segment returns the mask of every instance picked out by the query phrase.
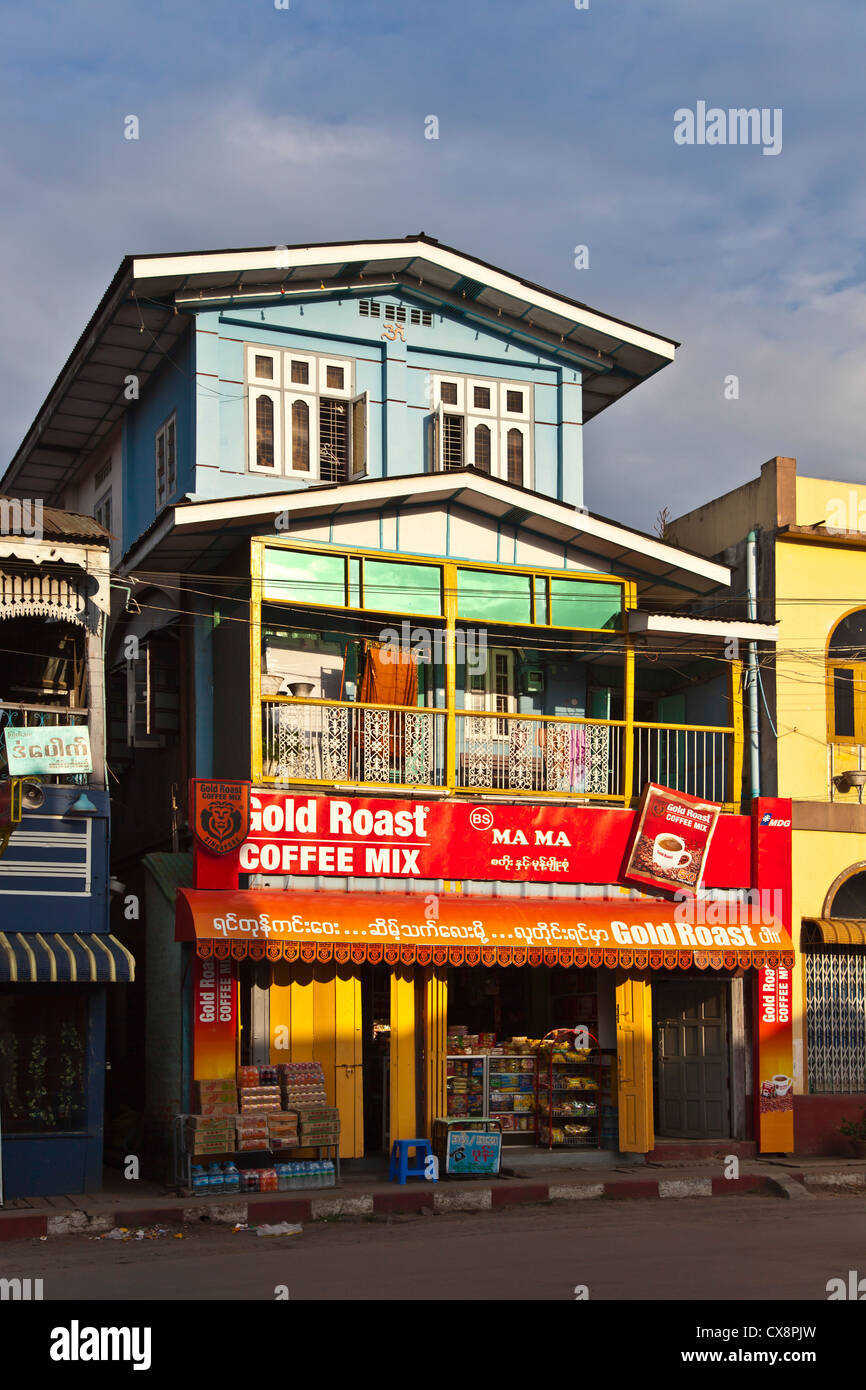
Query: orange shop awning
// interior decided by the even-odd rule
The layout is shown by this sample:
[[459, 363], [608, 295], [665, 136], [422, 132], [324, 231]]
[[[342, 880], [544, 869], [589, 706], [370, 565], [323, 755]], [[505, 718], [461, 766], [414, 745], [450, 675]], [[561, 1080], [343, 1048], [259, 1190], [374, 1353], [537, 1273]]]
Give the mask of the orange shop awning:
[[195, 942], [200, 957], [316, 962], [457, 965], [585, 965], [644, 969], [705, 968], [734, 970], [775, 964], [793, 967], [793, 943], [776, 919], [765, 920], [745, 905], [714, 903], [483, 897], [458, 894], [384, 894], [371, 892], [271, 891], [178, 889], [175, 939]]

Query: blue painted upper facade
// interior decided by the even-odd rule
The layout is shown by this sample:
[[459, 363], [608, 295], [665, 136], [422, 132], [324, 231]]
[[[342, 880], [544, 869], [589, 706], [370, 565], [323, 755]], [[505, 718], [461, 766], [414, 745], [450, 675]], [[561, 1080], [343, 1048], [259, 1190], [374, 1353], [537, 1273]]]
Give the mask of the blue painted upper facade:
[[[365, 416], [363, 476], [375, 478], [423, 474], [441, 463], [432, 435], [444, 377], [457, 380], [461, 397], [450, 410], [465, 419], [464, 464], [475, 462], [469, 451], [470, 432], [480, 423], [493, 430], [492, 473], [505, 477], [505, 435], [518, 426], [524, 440], [523, 485], [545, 496], [578, 507], [583, 505], [582, 417], [581, 373], [578, 367], [514, 341], [505, 320], [485, 328], [452, 310], [432, 312], [406, 293], [371, 293], [368, 297], [323, 291], [321, 299], [299, 303], [265, 301], [197, 312], [192, 327], [123, 415], [123, 552], [127, 551], [158, 517], [154, 452], [157, 433], [172, 416], [176, 417], [177, 460], [175, 484], [165, 505], [185, 499], [204, 501], [288, 491], [330, 481], [317, 476], [315, 450], [307, 477], [291, 469], [292, 405], [297, 400], [329, 398], [327, 365], [345, 368], [343, 389], [333, 399], [362, 404]], [[273, 472], [255, 468], [255, 401], [259, 390], [271, 399], [277, 424]], [[508, 417], [506, 391], [526, 393], [514, 423]], [[500, 392], [486, 409], [474, 410], [476, 387]], [[292, 378], [292, 360], [307, 364], [307, 394]], [[272, 379], [255, 377], [256, 351], [271, 363]]]

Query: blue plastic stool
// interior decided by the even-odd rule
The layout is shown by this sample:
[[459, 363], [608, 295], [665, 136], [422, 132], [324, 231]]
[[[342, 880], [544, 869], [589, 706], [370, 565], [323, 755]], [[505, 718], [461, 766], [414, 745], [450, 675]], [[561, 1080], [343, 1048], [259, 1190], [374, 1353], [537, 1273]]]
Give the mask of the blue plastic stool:
[[[408, 1177], [428, 1178], [425, 1169], [425, 1159], [432, 1154], [431, 1144], [426, 1139], [414, 1138], [394, 1141], [389, 1164], [389, 1181], [396, 1181], [401, 1184], [405, 1184]], [[415, 1164], [410, 1167], [409, 1152], [415, 1150]], [[436, 1177], [426, 1179], [430, 1181], [438, 1181]]]

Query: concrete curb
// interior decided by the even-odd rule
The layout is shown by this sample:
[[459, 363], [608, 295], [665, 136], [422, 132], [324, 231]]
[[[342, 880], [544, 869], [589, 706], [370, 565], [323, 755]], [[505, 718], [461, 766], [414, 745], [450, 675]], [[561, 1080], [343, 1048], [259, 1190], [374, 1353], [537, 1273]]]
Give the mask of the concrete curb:
[[494, 1186], [459, 1186], [448, 1183], [413, 1183], [370, 1193], [339, 1188], [310, 1195], [279, 1194], [237, 1199], [233, 1201], [207, 1200], [170, 1207], [157, 1203], [95, 1211], [80, 1210], [58, 1213], [0, 1212], [0, 1242], [73, 1235], [95, 1236], [118, 1226], [134, 1229], [155, 1225], [170, 1227], [201, 1222], [229, 1226], [270, 1222], [307, 1222], [330, 1219], [362, 1219], [376, 1216], [489, 1212], [524, 1204], [596, 1200], [675, 1199], [740, 1195], [757, 1190], [789, 1198], [814, 1196], [814, 1190], [862, 1191], [866, 1185], [866, 1173], [830, 1172], [812, 1174], [775, 1172], [764, 1174], [748, 1173], [732, 1180], [704, 1175], [563, 1182], [506, 1181]]

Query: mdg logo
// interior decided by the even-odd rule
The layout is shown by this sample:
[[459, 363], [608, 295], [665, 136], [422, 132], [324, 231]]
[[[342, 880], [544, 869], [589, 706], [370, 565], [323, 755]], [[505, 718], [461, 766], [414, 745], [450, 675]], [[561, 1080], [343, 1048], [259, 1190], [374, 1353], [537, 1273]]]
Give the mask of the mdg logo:
[[765, 813], [762, 817], [760, 822], [761, 826], [767, 826], [775, 828], [787, 828], [791, 826], [791, 819], [773, 818], [770, 813]]

